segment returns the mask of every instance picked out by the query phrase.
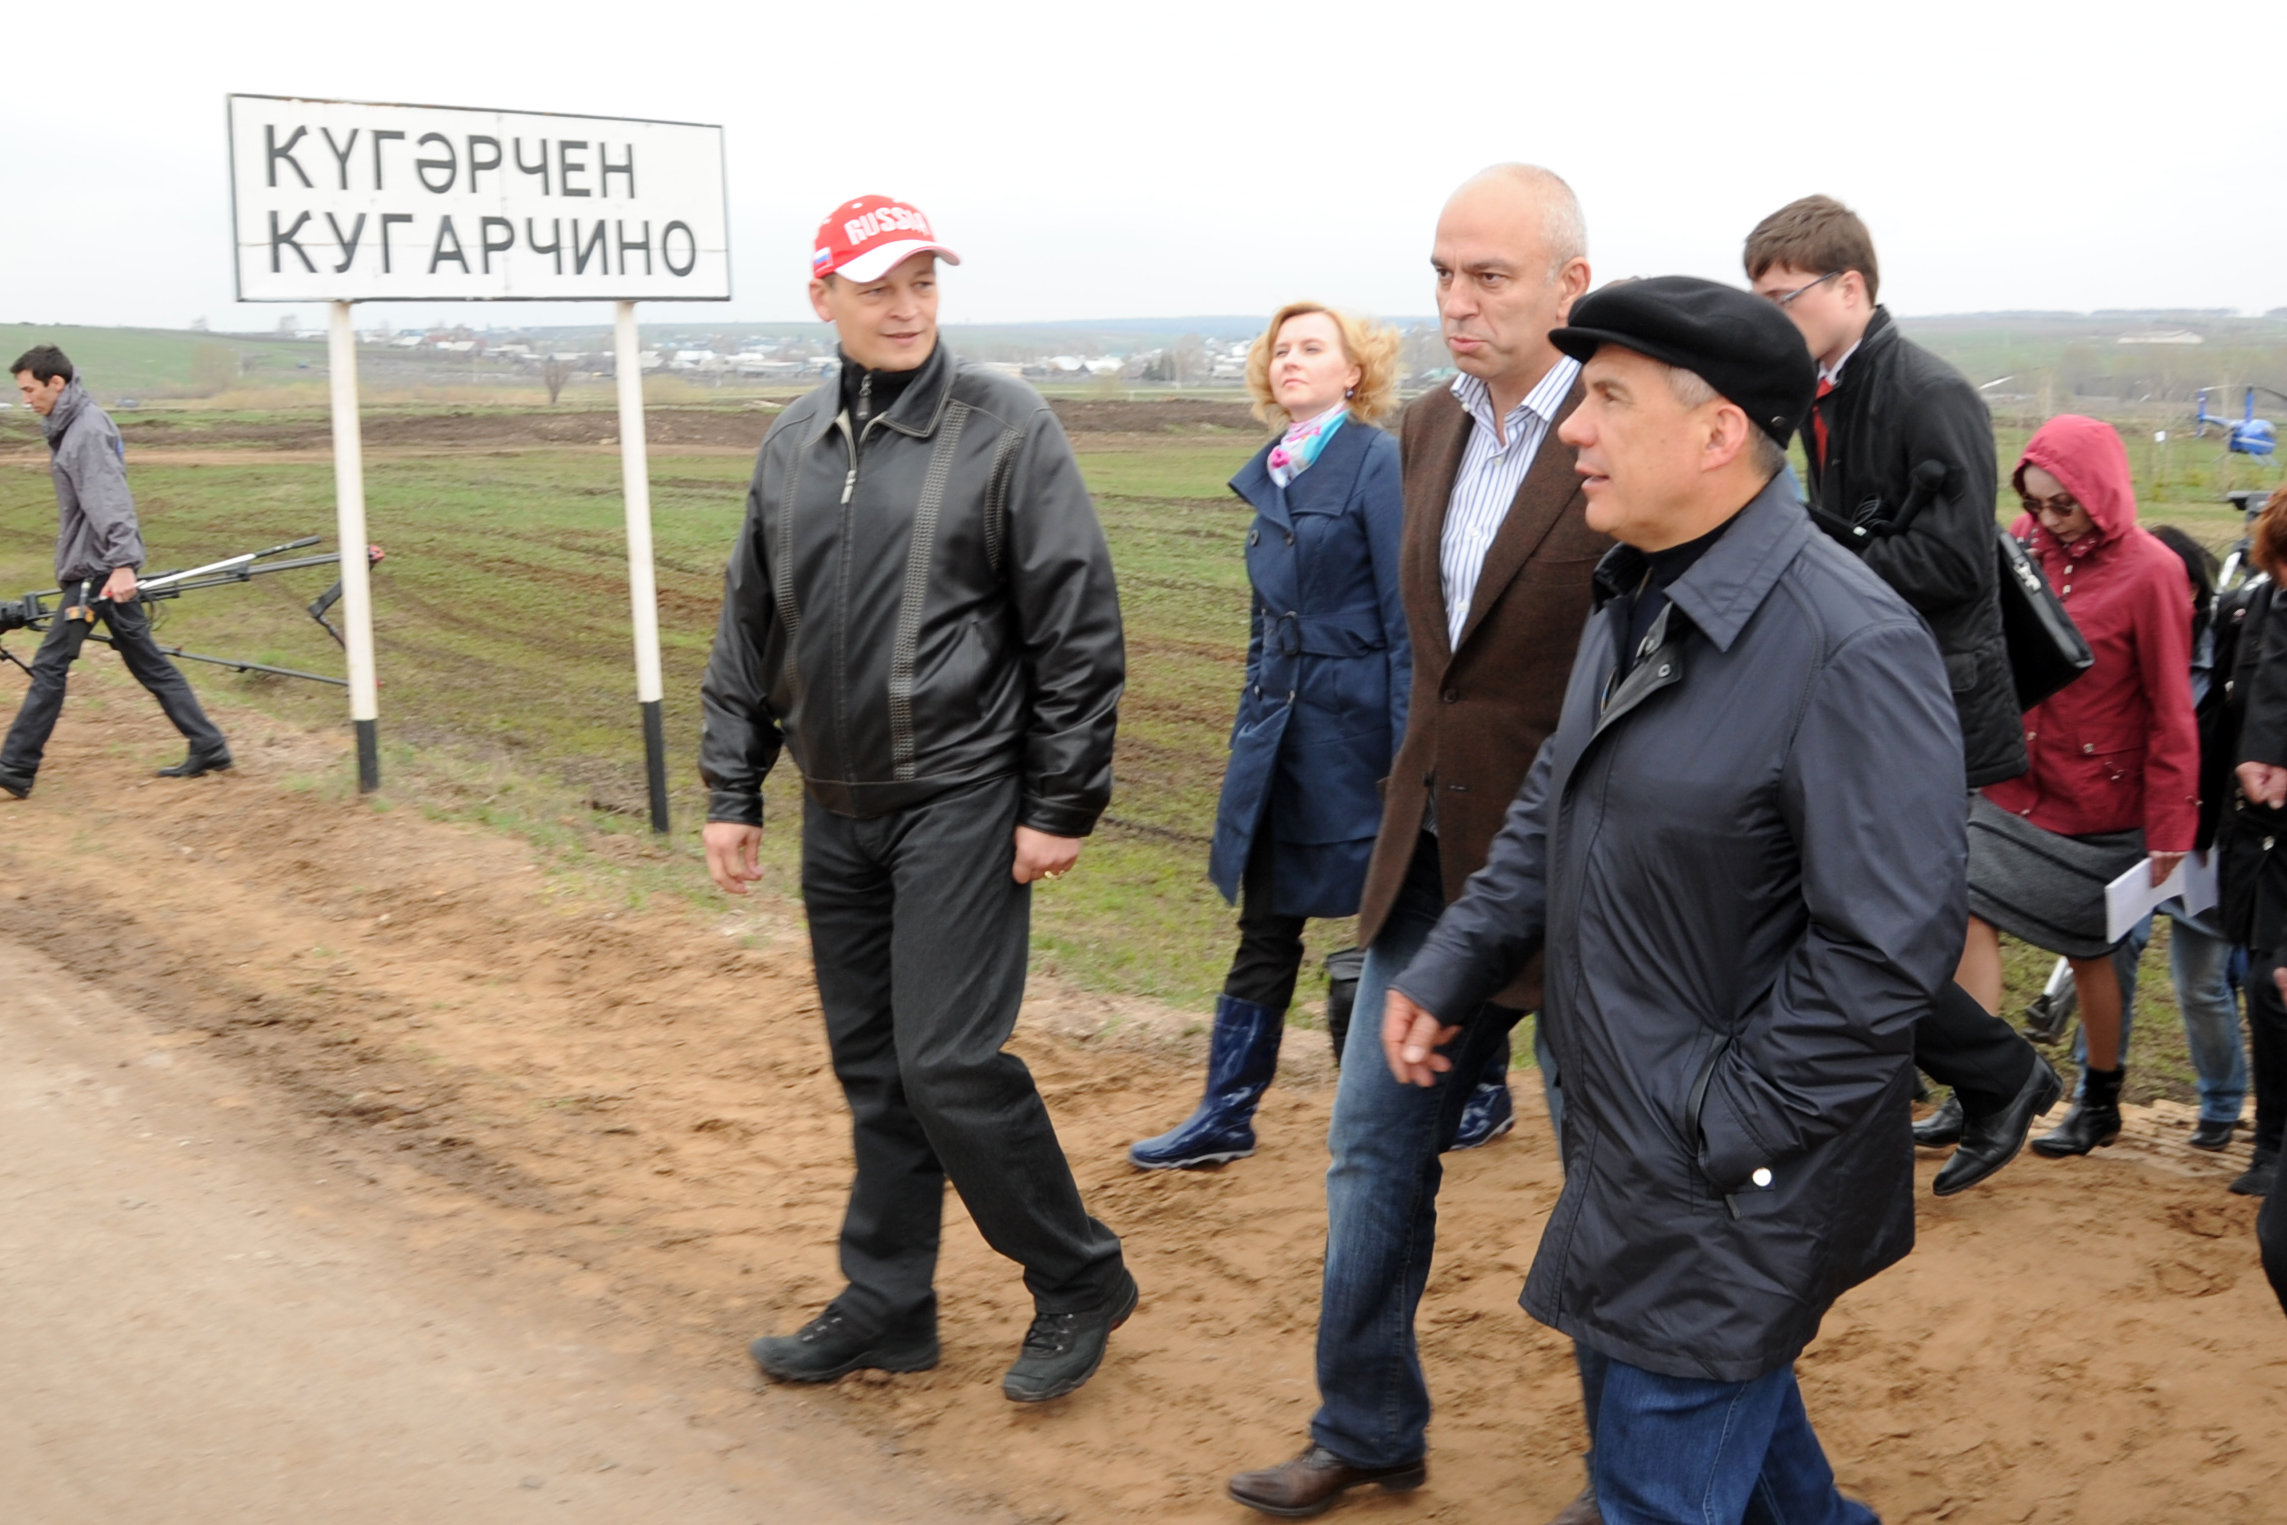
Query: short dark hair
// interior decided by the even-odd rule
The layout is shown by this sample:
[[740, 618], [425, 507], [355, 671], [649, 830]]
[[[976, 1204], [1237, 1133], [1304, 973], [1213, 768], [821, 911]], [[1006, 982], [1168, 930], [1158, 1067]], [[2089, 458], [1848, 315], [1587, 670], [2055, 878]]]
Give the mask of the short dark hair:
[[10, 376], [29, 371], [37, 382], [45, 383], [59, 376], [68, 382], [76, 379], [76, 370], [64, 353], [54, 345], [38, 345], [22, 354], [10, 368]]
[[1811, 195], [1793, 202], [1764, 218], [1747, 237], [1743, 258], [1750, 281], [1758, 280], [1776, 264], [1819, 275], [1857, 270], [1862, 276], [1870, 303], [1877, 299], [1879, 275], [1873, 240], [1864, 222], [1843, 203], [1827, 195]]
[[2179, 557], [2183, 563], [2191, 589], [2193, 604], [2193, 638], [2195, 643], [2210, 625], [2220, 564], [2211, 551], [2174, 524], [2160, 524], [2150, 532]]

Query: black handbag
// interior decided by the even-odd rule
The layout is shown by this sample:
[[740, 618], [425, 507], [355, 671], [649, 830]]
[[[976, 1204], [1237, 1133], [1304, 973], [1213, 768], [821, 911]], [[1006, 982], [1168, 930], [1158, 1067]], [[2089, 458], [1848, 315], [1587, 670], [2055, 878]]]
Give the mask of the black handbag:
[[2021, 711], [2029, 710], [2073, 681], [2093, 665], [2093, 652], [2024, 546], [1997, 524], [1996, 529], [1999, 564], [1999, 599], [2008, 660]]

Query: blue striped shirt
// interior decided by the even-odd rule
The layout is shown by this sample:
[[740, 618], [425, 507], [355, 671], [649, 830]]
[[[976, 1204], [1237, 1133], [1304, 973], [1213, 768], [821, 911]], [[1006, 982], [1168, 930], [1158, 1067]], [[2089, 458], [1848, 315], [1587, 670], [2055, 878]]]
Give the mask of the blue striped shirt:
[[1452, 390], [1474, 422], [1449, 498], [1440, 547], [1442, 585], [1448, 613], [1449, 647], [1457, 647], [1470, 615], [1475, 587], [1486, 555], [1542, 443], [1581, 369], [1579, 361], [1563, 356], [1505, 419], [1506, 444], [1497, 437], [1489, 389], [1482, 379], [1463, 373], [1452, 382]]

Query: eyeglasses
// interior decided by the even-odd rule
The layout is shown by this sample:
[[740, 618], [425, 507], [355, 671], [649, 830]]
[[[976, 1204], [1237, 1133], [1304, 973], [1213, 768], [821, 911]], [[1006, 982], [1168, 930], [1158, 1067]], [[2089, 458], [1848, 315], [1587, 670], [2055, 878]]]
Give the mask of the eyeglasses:
[[2069, 495], [2062, 495], [2048, 499], [2041, 499], [2022, 494], [2020, 499], [2023, 511], [2038, 518], [2070, 519], [2080, 508], [2078, 501]]
[[1839, 277], [1843, 272], [1838, 270], [1828, 272], [1805, 284], [1786, 293], [1774, 295], [1766, 293], [1767, 299], [1783, 310], [1789, 307], [1798, 299], [1813, 288]]

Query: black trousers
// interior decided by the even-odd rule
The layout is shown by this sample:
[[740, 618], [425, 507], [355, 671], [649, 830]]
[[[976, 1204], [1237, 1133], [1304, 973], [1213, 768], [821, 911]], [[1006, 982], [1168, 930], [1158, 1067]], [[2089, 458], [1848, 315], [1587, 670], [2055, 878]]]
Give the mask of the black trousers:
[[[228, 750], [223, 735], [205, 714], [182, 671], [158, 648], [140, 602], [119, 605], [104, 601], [93, 605], [130, 672], [155, 699], [197, 756], [214, 756]], [[27, 782], [35, 777], [64, 702], [69, 667], [77, 660], [92, 626], [88, 621], [64, 618], [60, 613], [52, 622], [32, 662], [31, 683], [0, 751], [0, 771]]]
[[2251, 1081], [2256, 1103], [2254, 1153], [2279, 1158], [2284, 1136], [2287, 1132], [2287, 1004], [2283, 1004], [2274, 976], [2281, 963], [2279, 951], [2251, 950], [2246, 990], [2246, 1013], [2249, 1031]]
[[1914, 1023], [1914, 1062], [1926, 1075], [1961, 1094], [1965, 1102], [1984, 1112], [2000, 1109], [2016, 1097], [2032, 1074], [2037, 1057], [2029, 1042], [1998, 1016], [1988, 1012], [1956, 984], [1947, 983], [1930, 1009]]
[[[2250, 950], [2250, 967], [2245, 987], [2253, 1088], [2256, 1100], [2254, 1157], [2276, 1160], [2281, 1156], [2283, 1131], [2287, 1131], [2287, 1003], [2283, 1003], [2274, 976], [2281, 962], [2278, 950]], [[2275, 1183], [2259, 1212], [2256, 1228], [2262, 1263], [2273, 1290], [2287, 1311], [2287, 1188]]]
[[1240, 940], [1227, 976], [1224, 994], [1259, 1005], [1282, 1018], [1292, 1003], [1304, 955], [1303, 934], [1308, 918], [1282, 915], [1274, 911], [1274, 848], [1267, 820], [1258, 826], [1242, 876], [1239, 920]]
[[2287, 1190], [2275, 1186], [2266, 1199], [2257, 1219], [2257, 1235], [2261, 1259], [2268, 1279], [2283, 1308], [2287, 1312]]
[[869, 820], [838, 816], [809, 800], [804, 807], [802, 883], [832, 1062], [852, 1112], [856, 1173], [842, 1230], [841, 1263], [848, 1285], [834, 1305], [862, 1328], [919, 1332], [935, 1328], [934, 1274], [948, 1177], [991, 1248], [1020, 1264], [1040, 1312], [1094, 1308], [1110, 1295], [1122, 1269], [1120, 1240], [1088, 1213], [1027, 1066], [1003, 1049], [1013, 1030], [1025, 985], [1031, 891], [1010, 878], [1019, 788], [1013, 775], [957, 789], [913, 807]]

